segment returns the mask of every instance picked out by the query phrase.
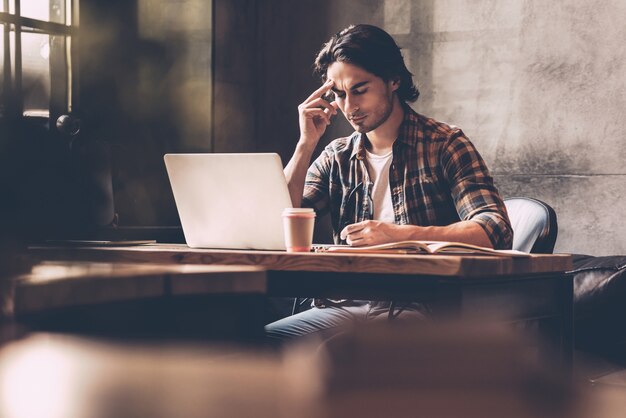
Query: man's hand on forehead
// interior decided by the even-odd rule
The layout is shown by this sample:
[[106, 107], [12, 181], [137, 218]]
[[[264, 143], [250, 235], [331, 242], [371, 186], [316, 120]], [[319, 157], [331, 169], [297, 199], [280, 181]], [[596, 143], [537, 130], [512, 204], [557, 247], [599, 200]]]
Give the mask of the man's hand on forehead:
[[329, 79], [327, 79], [322, 86], [323, 90], [323, 92], [321, 96], [321, 98], [329, 102], [333, 102], [333, 97], [331, 93], [331, 92], [335, 90], [335, 84], [333, 80]]
[[324, 132], [326, 127], [331, 123], [331, 118], [337, 114], [338, 107], [336, 102], [327, 99], [323, 96], [330, 90], [334, 84], [332, 80], [327, 80], [322, 86], [317, 89], [302, 103], [298, 106], [299, 114], [299, 119], [301, 139], [306, 139], [307, 143], [316, 143]]
[[326, 82], [319, 88], [312, 93], [303, 103], [303, 105], [314, 106], [327, 110], [332, 114], [336, 114], [336, 105], [333, 103], [329, 103], [333, 99], [327, 97], [326, 94], [333, 88], [334, 82], [331, 80], [326, 80]]

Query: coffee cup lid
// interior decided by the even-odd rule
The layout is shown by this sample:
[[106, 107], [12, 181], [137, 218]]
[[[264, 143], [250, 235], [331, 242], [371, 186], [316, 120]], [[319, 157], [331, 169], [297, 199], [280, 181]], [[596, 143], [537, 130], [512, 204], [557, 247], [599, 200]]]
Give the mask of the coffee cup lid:
[[315, 214], [314, 209], [310, 208], [286, 208], [282, 211], [283, 215], [294, 215], [298, 216], [298, 215], [302, 216], [306, 215], [307, 216], [315, 216]]

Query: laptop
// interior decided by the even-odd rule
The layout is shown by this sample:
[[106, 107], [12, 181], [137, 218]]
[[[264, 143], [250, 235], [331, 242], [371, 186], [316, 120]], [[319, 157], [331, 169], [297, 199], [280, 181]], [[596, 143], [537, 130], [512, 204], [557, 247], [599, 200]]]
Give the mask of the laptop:
[[187, 245], [192, 248], [248, 249], [262, 250], [285, 250], [281, 212], [287, 207], [292, 207], [280, 157], [275, 153], [231, 154], [165, 154], [164, 159]]

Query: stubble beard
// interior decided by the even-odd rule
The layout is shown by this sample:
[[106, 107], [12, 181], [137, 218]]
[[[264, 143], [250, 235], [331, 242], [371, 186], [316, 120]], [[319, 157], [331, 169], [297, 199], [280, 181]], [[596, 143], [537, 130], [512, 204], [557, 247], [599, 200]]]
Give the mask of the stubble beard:
[[372, 116], [380, 115], [371, 123], [366, 125], [359, 126], [358, 124], [356, 127], [356, 131], [360, 133], [367, 133], [372, 131], [376, 129], [386, 122], [390, 116], [393, 110], [394, 103], [393, 98], [393, 92], [389, 98], [386, 101], [382, 109], [382, 113], [377, 110]]

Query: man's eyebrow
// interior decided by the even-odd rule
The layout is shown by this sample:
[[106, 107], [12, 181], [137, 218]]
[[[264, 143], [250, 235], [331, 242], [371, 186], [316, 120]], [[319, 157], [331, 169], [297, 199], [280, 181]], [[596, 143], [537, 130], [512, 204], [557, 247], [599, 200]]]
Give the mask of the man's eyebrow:
[[[356, 84], [349, 88], [353, 91], [369, 83], [371, 81], [364, 81]], [[332, 89], [332, 91], [339, 93], [344, 91], [343, 90], [337, 89], [334, 85], [331, 89]]]

